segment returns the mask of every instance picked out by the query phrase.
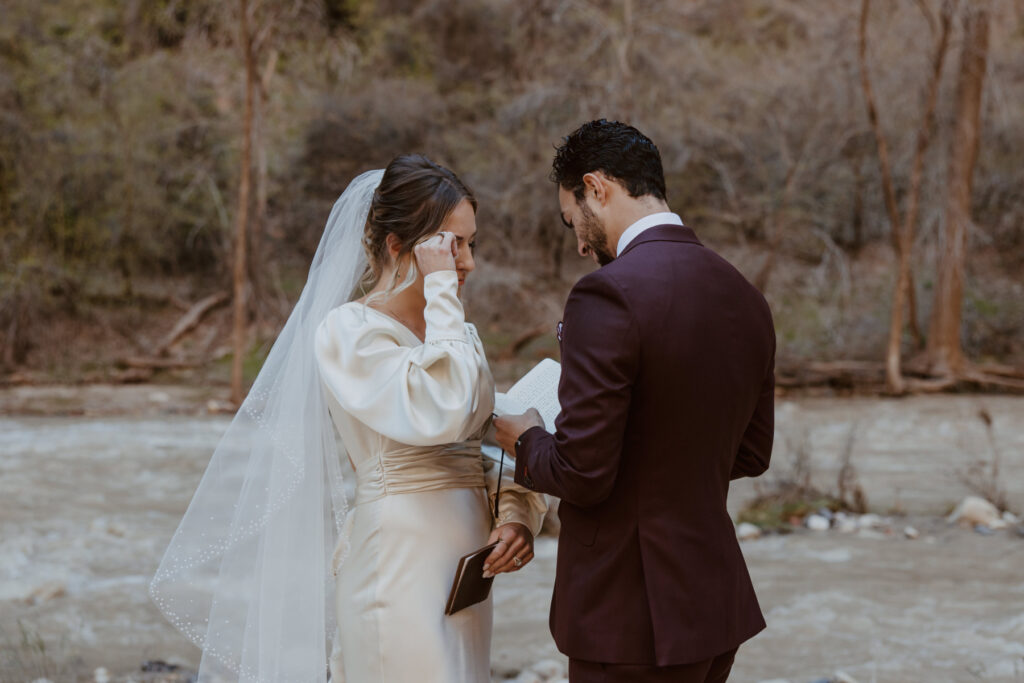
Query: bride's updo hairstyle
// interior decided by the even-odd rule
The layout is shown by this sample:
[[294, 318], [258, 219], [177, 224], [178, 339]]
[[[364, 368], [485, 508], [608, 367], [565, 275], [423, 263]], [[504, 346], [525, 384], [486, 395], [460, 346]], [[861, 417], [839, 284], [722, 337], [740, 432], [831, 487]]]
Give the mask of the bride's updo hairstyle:
[[475, 213], [477, 209], [477, 199], [461, 180], [450, 170], [421, 155], [400, 155], [389, 163], [374, 194], [367, 218], [363, 242], [369, 265], [369, 269], [364, 280], [364, 287], [374, 287], [389, 263], [387, 236], [394, 233], [401, 246], [396, 262], [406, 259], [410, 265], [403, 282], [399, 285], [397, 269], [382, 298], [393, 295], [414, 283], [418, 274], [412, 254], [415, 246], [438, 231], [451, 212], [464, 200], [469, 200]]

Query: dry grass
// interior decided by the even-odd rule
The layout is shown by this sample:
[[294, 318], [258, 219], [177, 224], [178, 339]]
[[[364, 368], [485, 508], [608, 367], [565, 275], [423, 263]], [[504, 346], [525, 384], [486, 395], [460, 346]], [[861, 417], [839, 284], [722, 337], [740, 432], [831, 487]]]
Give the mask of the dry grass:
[[48, 643], [41, 635], [30, 627], [19, 621], [17, 634], [13, 636], [0, 630], [0, 683], [30, 683], [39, 679], [45, 679], [57, 683], [75, 683], [86, 680], [80, 661], [70, 650], [66, 641], [62, 640]]

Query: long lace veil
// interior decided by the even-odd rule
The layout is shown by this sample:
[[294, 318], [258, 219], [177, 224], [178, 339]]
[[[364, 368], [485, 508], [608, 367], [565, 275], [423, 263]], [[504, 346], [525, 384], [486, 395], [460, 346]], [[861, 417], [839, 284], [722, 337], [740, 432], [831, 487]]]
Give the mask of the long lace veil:
[[384, 172], [378, 169], [356, 177], [333, 206], [301, 296], [249, 393], [212, 455], [211, 461], [150, 585], [150, 596], [168, 619], [203, 651], [199, 673], [201, 683], [219, 680], [276, 683], [325, 682], [329, 634], [334, 634], [333, 589], [329, 565], [346, 511], [339, 455], [314, 356], [314, 332], [330, 310], [348, 300], [367, 266], [361, 239], [370, 203]]

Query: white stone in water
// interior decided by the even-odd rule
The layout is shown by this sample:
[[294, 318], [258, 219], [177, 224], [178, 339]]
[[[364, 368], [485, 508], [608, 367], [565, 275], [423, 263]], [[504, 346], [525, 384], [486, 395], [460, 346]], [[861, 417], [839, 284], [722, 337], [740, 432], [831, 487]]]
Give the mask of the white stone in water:
[[531, 670], [523, 671], [514, 679], [515, 683], [545, 683], [543, 678]]
[[561, 678], [565, 676], [566, 670], [563, 663], [555, 660], [546, 659], [537, 662], [529, 668], [535, 673], [545, 679]]
[[919, 532], [915, 527], [911, 526], [906, 526], [903, 531], [906, 538], [911, 539], [917, 539], [919, 536]]
[[66, 587], [64, 583], [59, 581], [48, 581], [34, 588], [29, 594], [26, 601], [32, 604], [37, 604], [47, 602], [58, 597], [64, 596], [66, 592]]
[[1021, 671], [1021, 667], [1019, 659], [1005, 659], [998, 661], [989, 663], [985, 665], [984, 670], [980, 676], [982, 678], [991, 679], [995, 678], [1016, 681]]
[[118, 537], [124, 537], [126, 533], [124, 525], [117, 522], [113, 522], [104, 517], [98, 517], [91, 523], [90, 527], [93, 532], [101, 534], [107, 534]]
[[840, 670], [835, 672], [832, 679], [833, 683], [858, 683], [857, 680], [850, 675], [843, 671]]
[[816, 514], [812, 514], [807, 517], [805, 521], [807, 528], [813, 531], [826, 531], [830, 529], [830, 523], [828, 519], [823, 516]]
[[762, 534], [761, 529], [755, 525], [747, 522], [743, 522], [737, 526], [737, 537], [741, 540], [747, 540], [759, 538]]
[[976, 496], [969, 496], [962, 501], [947, 519], [951, 523], [959, 523], [971, 526], [982, 525], [991, 529], [1002, 529], [1008, 526], [1007, 522], [1003, 520], [997, 508], [987, 500]]
[[842, 533], [852, 533], [857, 531], [858, 527], [858, 518], [844, 515], [841, 517], [837, 517], [836, 524], [836, 529]]
[[858, 526], [862, 529], [869, 529], [880, 525], [881, 519], [877, 514], [869, 513], [861, 516], [858, 520]]
[[95, 669], [93, 673], [93, 677], [94, 683], [110, 683], [111, 679], [109, 671], [104, 667], [100, 667]]

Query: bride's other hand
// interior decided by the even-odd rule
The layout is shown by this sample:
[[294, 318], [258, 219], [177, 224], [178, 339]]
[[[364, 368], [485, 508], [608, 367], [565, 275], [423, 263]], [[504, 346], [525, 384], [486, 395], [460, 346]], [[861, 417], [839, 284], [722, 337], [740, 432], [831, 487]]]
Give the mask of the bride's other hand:
[[525, 525], [514, 522], [497, 527], [491, 534], [488, 544], [497, 542], [498, 544], [485, 561], [484, 568], [484, 578], [502, 573], [518, 571], [532, 560], [534, 556], [534, 536]]
[[448, 270], [456, 271], [456, 238], [453, 232], [442, 231], [428, 238], [414, 247], [414, 256], [416, 260], [418, 269], [423, 276], [436, 272]]

